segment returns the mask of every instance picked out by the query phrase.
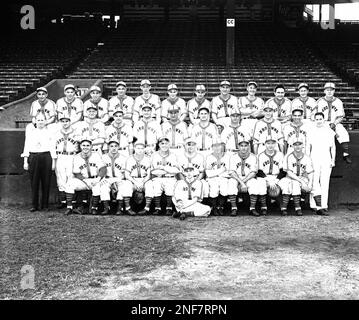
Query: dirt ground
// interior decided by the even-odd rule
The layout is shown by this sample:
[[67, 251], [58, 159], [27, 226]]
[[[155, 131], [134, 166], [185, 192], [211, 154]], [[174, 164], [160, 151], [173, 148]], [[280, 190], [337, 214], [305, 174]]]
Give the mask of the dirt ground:
[[[127, 216], [117, 217], [63, 216], [59, 211], [51, 212], [29, 213], [19, 208], [0, 209], [2, 232], [0, 266], [2, 270], [0, 292], [0, 299], [359, 299], [359, 211], [344, 209], [332, 211], [328, 218], [307, 213], [302, 217], [291, 216], [283, 217], [277, 215], [256, 218], [245, 215], [236, 217], [189, 218], [183, 222], [169, 217], [131, 217]], [[21, 285], [22, 278], [21, 269], [24, 265], [32, 266], [35, 272], [33, 289], [22, 290]]]

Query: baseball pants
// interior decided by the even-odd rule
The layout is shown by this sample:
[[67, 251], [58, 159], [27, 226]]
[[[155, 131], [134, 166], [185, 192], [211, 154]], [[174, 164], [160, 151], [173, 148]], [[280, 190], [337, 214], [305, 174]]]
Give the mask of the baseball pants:
[[[335, 133], [336, 131], [336, 137], [339, 143], [349, 142], [350, 138], [349, 139], [349, 135], [347, 131], [341, 123], [340, 123], [336, 125]], [[329, 123], [328, 124], [329, 126]]]
[[206, 181], [209, 187], [209, 197], [214, 198], [218, 197], [219, 193], [220, 194], [223, 196], [227, 196], [228, 194], [228, 178], [214, 177], [212, 178], [207, 178], [207, 181]]
[[[153, 186], [153, 181], [149, 180], [144, 184], [145, 197], [150, 197], [150, 198], [154, 197]], [[143, 178], [133, 178], [136, 182], [140, 182], [143, 186]], [[131, 195], [132, 197], [132, 192], [136, 190], [136, 189], [133, 183], [131, 183], [132, 188], [131, 189]]]
[[313, 190], [310, 199], [310, 204], [311, 208], [317, 208], [313, 197], [321, 194], [321, 208], [317, 209], [328, 209], [328, 195], [329, 191], [330, 177], [332, 169], [328, 163], [320, 163], [320, 158], [319, 161], [313, 161], [313, 167], [314, 171], [313, 180]]
[[96, 178], [89, 178], [82, 180], [75, 178], [71, 178], [66, 185], [65, 192], [72, 194], [76, 192], [74, 191], [88, 190], [92, 190], [92, 195], [95, 196], [100, 196], [100, 178], [98, 177]]
[[[301, 195], [302, 190], [301, 185], [298, 181], [291, 179], [287, 177], [283, 177], [278, 183], [278, 184], [281, 189], [283, 194], [292, 195]], [[309, 180], [307, 179], [303, 179], [308, 185]]]
[[174, 188], [176, 181], [175, 177], [163, 177], [165, 178], [159, 177], [155, 177], [157, 178], [152, 179], [153, 189], [153, 197], [157, 197], [161, 196], [163, 192], [164, 192], [166, 196], [173, 196]]
[[65, 191], [67, 182], [73, 177], [72, 169], [73, 165], [73, 155], [58, 155], [58, 157], [56, 163], [56, 167], [55, 171], [57, 179], [57, 185], [60, 192], [61, 192]]
[[[246, 185], [248, 189], [248, 193], [251, 194], [257, 195], [258, 193], [258, 182], [256, 178], [252, 178], [246, 182]], [[230, 178], [228, 182], [228, 195], [237, 195], [238, 193], [238, 183], [236, 179]]]
[[131, 197], [133, 192], [132, 191], [132, 186], [131, 182], [127, 180], [123, 180], [115, 177], [116, 178], [109, 178], [103, 179], [100, 183], [100, 197], [101, 201], [110, 201], [111, 185], [116, 182], [118, 191], [117, 192], [116, 200], [121, 200], [125, 197]]
[[[276, 176], [272, 175], [267, 175], [266, 177], [262, 178], [263, 177], [258, 177], [256, 178], [257, 182], [258, 189], [257, 192], [258, 195], [266, 195], [267, 193], [268, 185], [266, 184], [270, 181], [274, 181], [277, 179]], [[275, 183], [278, 185], [279, 187], [279, 183]]]

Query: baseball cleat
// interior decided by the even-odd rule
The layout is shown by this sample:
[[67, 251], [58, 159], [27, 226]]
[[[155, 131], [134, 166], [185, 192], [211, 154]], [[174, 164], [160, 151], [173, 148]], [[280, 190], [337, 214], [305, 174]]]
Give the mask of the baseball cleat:
[[216, 210], [219, 210], [215, 207], [212, 207], [210, 215], [214, 216], [218, 216], [218, 211]]
[[267, 209], [261, 209], [260, 213], [262, 216], [266, 216], [267, 214]]
[[218, 208], [217, 211], [219, 216], [224, 216], [224, 209], [222, 208]]
[[237, 216], [237, 210], [236, 209], [232, 209], [230, 213], [230, 216]]
[[93, 215], [97, 215], [98, 213], [97, 209], [93, 208], [91, 210], [91, 214]]
[[134, 210], [130, 209], [127, 211], [128, 214], [132, 216], [136, 215], [136, 212]]
[[161, 213], [160, 209], [156, 209], [153, 211], [153, 215], [160, 215]]
[[287, 216], [288, 214], [287, 210], [285, 209], [283, 210], [281, 210], [281, 215], [283, 216]]
[[105, 207], [103, 211], [102, 210], [101, 215], [108, 215], [109, 213], [109, 208], [107, 207]]
[[66, 203], [61, 203], [63, 202], [59, 203], [56, 207], [57, 209], [61, 209], [66, 208]]
[[296, 215], [298, 216], [302, 216], [303, 214], [301, 209], [299, 209], [295, 211]]
[[172, 213], [172, 209], [166, 209], [165, 215], [170, 216], [172, 216], [173, 212]]
[[343, 160], [348, 164], [351, 164], [352, 162], [352, 161], [349, 155], [345, 156], [343, 156]]
[[317, 214], [320, 215], [325, 216], [329, 216], [328, 210], [326, 209], [319, 209], [318, 211], [317, 209]]
[[68, 215], [72, 214], [72, 210], [73, 211], [71, 208], [67, 208], [65, 212], [64, 211], [64, 215]]
[[185, 220], [186, 218], [186, 214], [185, 213], [181, 213], [179, 217], [180, 220]]
[[250, 211], [250, 215], [256, 216], [257, 217], [261, 215], [254, 209], [251, 209]]
[[124, 215], [124, 211], [123, 210], [119, 208], [115, 213], [115, 215]]
[[181, 214], [180, 212], [176, 211], [174, 211], [172, 215], [173, 218], [179, 218]]

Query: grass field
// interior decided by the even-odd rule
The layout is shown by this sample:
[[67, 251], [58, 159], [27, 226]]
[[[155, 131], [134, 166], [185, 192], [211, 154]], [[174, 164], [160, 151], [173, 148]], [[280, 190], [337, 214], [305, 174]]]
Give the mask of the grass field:
[[[281, 217], [277, 215], [257, 218], [247, 216], [231, 217], [189, 218], [183, 222], [169, 217], [155, 216], [132, 217], [64, 216], [59, 211], [30, 213], [21, 208], [8, 207], [0, 209], [1, 225], [1, 245], [0, 268], [1, 272], [0, 299], [359, 299], [359, 212], [345, 209], [333, 211], [329, 217], [311, 215]], [[33, 266], [35, 273], [34, 289], [21, 290], [21, 268], [25, 265]]]

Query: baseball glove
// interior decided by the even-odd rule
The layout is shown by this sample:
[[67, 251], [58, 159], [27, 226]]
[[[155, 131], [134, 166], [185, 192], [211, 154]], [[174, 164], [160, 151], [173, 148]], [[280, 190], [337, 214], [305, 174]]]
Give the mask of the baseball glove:
[[275, 198], [279, 196], [281, 191], [278, 185], [273, 186], [275, 187], [270, 187], [267, 192], [270, 197]]
[[301, 186], [302, 191], [306, 193], [308, 193], [312, 190], [311, 189], [308, 185], [304, 184]]
[[140, 191], [135, 191], [133, 195], [133, 199], [136, 204], [139, 205], [143, 202], [145, 197], [144, 192]]

